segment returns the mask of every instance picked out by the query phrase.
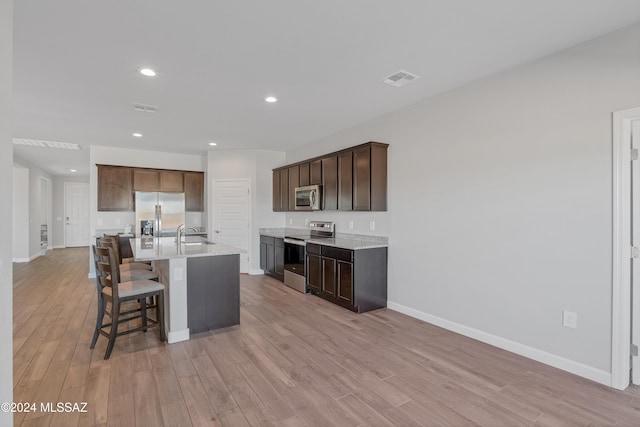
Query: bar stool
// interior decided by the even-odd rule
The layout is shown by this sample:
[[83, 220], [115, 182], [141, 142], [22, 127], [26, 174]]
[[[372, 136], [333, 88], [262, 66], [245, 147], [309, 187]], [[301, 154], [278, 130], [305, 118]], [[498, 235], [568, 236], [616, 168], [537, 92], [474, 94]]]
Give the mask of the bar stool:
[[[126, 282], [120, 282], [117, 260], [114, 251], [111, 247], [93, 247], [94, 253], [97, 259], [97, 282], [99, 283], [98, 314], [94, 336], [90, 348], [94, 348], [99, 334], [103, 335], [109, 339], [104, 359], [109, 359], [115, 343], [116, 337], [141, 330], [146, 332], [148, 328], [160, 325], [160, 340], [165, 342], [164, 307], [164, 285], [156, 281], [148, 280], [137, 280]], [[156, 297], [158, 301], [156, 308], [156, 319], [147, 318], [147, 306], [146, 299], [150, 297]], [[126, 322], [141, 318], [141, 326], [124, 331], [118, 332], [118, 327], [120, 323]], [[138, 301], [140, 308], [135, 310], [121, 311], [122, 304], [128, 301]], [[105, 314], [111, 317], [111, 323], [103, 323]], [[136, 314], [123, 319], [122, 315]], [[107, 306], [110, 302], [111, 311], [107, 310]]]
[[[133, 263], [131, 264], [117, 264], [117, 268], [119, 273], [120, 281], [125, 282], [136, 280], [158, 280], [159, 276], [156, 272], [151, 271], [151, 267], [147, 264], [139, 264], [142, 265], [138, 267]], [[118, 241], [112, 238], [103, 238], [98, 242], [104, 247], [109, 247], [113, 249], [117, 259], [117, 253]], [[126, 268], [127, 265], [134, 266], [131, 268]], [[141, 266], [149, 267], [147, 270]]]
[[117, 235], [104, 234], [104, 236], [102, 239], [103, 242], [110, 240], [113, 242], [112, 246], [116, 254], [116, 258], [120, 267], [121, 271], [124, 271], [137, 269], [148, 270], [152, 270], [151, 264], [147, 263], [135, 262], [131, 261], [122, 263], [124, 262], [121, 255], [120, 246], [119, 236]]

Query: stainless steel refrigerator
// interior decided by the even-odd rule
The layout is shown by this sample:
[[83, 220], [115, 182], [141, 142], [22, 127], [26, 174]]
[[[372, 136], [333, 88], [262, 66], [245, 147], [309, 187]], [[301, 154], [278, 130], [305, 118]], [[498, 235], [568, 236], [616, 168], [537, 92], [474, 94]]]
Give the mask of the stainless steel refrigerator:
[[136, 236], [147, 235], [151, 235], [155, 237], [160, 237], [175, 236], [177, 227], [185, 223], [185, 197], [184, 193], [144, 192], [135, 192], [135, 199], [136, 225]]

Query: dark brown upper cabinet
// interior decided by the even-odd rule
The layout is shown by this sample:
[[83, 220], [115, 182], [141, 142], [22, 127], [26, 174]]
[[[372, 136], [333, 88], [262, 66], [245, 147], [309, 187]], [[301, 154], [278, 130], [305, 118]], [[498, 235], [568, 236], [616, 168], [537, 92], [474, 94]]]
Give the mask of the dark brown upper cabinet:
[[309, 185], [318, 185], [322, 184], [322, 164], [321, 159], [317, 159], [317, 160], [309, 162], [310, 167], [309, 171], [310, 175]]
[[184, 192], [184, 184], [183, 177], [184, 173], [182, 171], [164, 170], [160, 170], [160, 182], [159, 191], [166, 192], [177, 192], [179, 193]]
[[322, 205], [322, 209], [327, 210], [337, 210], [338, 204], [338, 166], [337, 156], [322, 158], [322, 197], [323, 201]]
[[137, 169], [133, 169], [133, 181], [134, 191], [155, 192], [159, 190], [160, 174], [159, 170], [147, 169], [139, 169], [135, 168]]
[[128, 167], [103, 165], [97, 165], [98, 193], [97, 191], [98, 201], [97, 206], [99, 211], [134, 211], [134, 206], [133, 175], [132, 168]]
[[280, 210], [283, 211], [294, 210], [296, 205], [289, 207], [289, 169], [284, 169], [280, 171]]
[[204, 212], [204, 173], [200, 172], [184, 172], [184, 182], [185, 204], [185, 210], [191, 212]]
[[288, 204], [289, 210], [295, 210], [295, 188], [300, 186], [299, 177], [299, 167], [300, 166], [296, 165], [288, 168], [289, 172], [288, 176], [289, 180], [288, 187], [288, 198], [289, 196]]
[[281, 170], [274, 170], [272, 177], [272, 201], [273, 211], [276, 212], [282, 211], [281, 202]]
[[353, 160], [354, 156], [352, 152], [348, 151], [349, 152], [344, 152], [338, 155], [338, 210], [353, 210]]
[[310, 168], [310, 164], [311, 163], [307, 162], [299, 165], [299, 185], [302, 186], [306, 186], [310, 185], [310, 174], [309, 176]]
[[295, 211], [295, 186], [322, 184], [322, 210], [334, 210], [387, 211], [387, 154], [388, 144], [369, 142], [316, 158], [274, 169], [273, 174], [273, 211]]

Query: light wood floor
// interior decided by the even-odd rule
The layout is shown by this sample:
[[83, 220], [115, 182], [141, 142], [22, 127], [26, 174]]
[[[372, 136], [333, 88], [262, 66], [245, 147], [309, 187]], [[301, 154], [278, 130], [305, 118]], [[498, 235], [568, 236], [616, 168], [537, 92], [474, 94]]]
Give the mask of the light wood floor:
[[29, 263], [14, 266], [14, 401], [27, 402], [87, 402], [88, 413], [15, 413], [15, 425], [62, 426], [88, 425], [131, 426], [241, 426], [250, 425], [307, 426], [385, 426], [480, 425], [489, 426], [546, 425], [640, 425], [640, 391], [633, 387], [622, 393], [461, 336], [386, 309], [359, 316], [312, 296], [300, 294], [265, 276], [241, 276], [241, 325], [214, 333], [203, 333], [184, 343], [169, 345], [158, 342], [157, 329], [118, 338], [111, 360], [103, 361], [106, 339], [101, 336], [95, 351], [88, 349], [95, 320], [96, 291], [94, 282], [88, 279], [88, 249], [56, 249]]

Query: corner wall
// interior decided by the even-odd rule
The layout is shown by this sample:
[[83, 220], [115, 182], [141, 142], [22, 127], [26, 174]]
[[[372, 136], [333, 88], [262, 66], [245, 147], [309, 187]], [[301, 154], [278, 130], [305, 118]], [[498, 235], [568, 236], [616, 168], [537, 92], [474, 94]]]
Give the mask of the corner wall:
[[[389, 143], [389, 210], [386, 217], [389, 239], [389, 303], [390, 307], [606, 384], [611, 372], [612, 216], [612, 112], [640, 105], [640, 25], [635, 25], [398, 111], [287, 153], [287, 163], [371, 140]], [[566, 309], [578, 313], [578, 329], [562, 327], [562, 311]], [[351, 213], [322, 212], [344, 229]], [[288, 214], [286, 220], [299, 218]]]
[[[4, 201], [12, 200], [13, 147], [12, 143], [13, 99], [12, 63], [13, 53], [13, 0], [0, 1], [0, 196]], [[0, 402], [11, 402], [13, 397], [13, 319], [12, 304], [13, 300], [12, 251], [12, 239], [3, 237], [0, 241], [0, 292], [2, 296], [0, 300], [0, 363]], [[0, 208], [0, 235], [5, 236], [10, 236], [12, 232], [12, 206], [8, 203], [1, 203]], [[0, 425], [13, 425], [13, 417], [11, 413], [0, 412]]]

